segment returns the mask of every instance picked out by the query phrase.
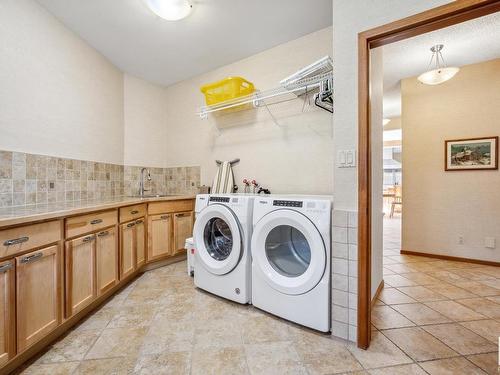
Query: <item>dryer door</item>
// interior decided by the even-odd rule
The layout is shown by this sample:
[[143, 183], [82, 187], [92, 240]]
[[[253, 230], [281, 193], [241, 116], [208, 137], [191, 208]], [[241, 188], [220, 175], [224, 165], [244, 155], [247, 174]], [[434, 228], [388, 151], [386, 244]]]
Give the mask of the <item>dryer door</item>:
[[296, 211], [285, 209], [280, 209], [267, 214], [258, 222], [254, 228], [251, 245], [254, 267], [259, 267], [267, 283], [272, 287], [282, 293], [296, 295], [306, 293], [315, 287], [320, 281], [324, 273], [327, 259], [325, 246], [321, 234], [315, 226], [307, 217]]
[[197, 257], [202, 266], [212, 273], [218, 275], [223, 275], [232, 271], [238, 263], [242, 252], [242, 237], [239, 225], [237, 219], [234, 214], [228, 207], [218, 204], [214, 204], [208, 206], [197, 215], [193, 231]]

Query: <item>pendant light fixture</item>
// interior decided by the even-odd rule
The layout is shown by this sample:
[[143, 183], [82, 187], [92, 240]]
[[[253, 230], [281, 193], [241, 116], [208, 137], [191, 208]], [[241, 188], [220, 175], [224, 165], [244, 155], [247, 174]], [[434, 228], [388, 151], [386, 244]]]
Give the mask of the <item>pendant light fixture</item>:
[[437, 44], [430, 48], [432, 54], [431, 59], [429, 63], [429, 67], [434, 65], [434, 69], [426, 72], [420, 75], [418, 79], [421, 83], [429, 85], [437, 85], [449, 80], [455, 76], [458, 73], [459, 69], [458, 67], [446, 67], [444, 61], [443, 57], [441, 52], [444, 47], [444, 44]]
[[144, 0], [149, 9], [158, 16], [166, 20], [171, 21], [176, 21], [182, 19], [186, 17], [191, 13], [192, 7], [188, 0]]

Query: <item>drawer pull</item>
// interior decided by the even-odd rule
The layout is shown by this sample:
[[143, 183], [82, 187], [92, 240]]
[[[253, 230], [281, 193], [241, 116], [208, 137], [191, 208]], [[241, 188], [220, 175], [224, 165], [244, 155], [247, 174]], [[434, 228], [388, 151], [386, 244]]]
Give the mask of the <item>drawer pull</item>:
[[28, 236], [24, 236], [19, 238], [7, 240], [4, 242], [4, 246], [9, 246], [17, 244], [20, 244], [28, 241], [29, 239], [29, 237]]
[[130, 222], [132, 223], [128, 223], [127, 226], [129, 228], [135, 226], [135, 222]]
[[93, 234], [92, 236], [88, 236], [83, 238], [82, 241], [84, 243], [94, 240], [95, 236]]
[[137, 210], [133, 210], [129, 213], [133, 215], [140, 213], [139, 212], [138, 210]]
[[103, 231], [98, 233], [98, 237], [103, 237], [109, 235], [109, 231]]
[[10, 263], [0, 266], [0, 273], [4, 273], [13, 268], [13, 267], [12, 263]]
[[138, 225], [143, 223], [144, 222], [141, 218], [141, 220], [138, 220], [134, 223]]
[[89, 223], [93, 225], [102, 223], [104, 221], [101, 219], [95, 219], [91, 221], [91, 222]]
[[160, 217], [162, 220], [166, 220], [170, 218], [170, 215], [163, 215]]
[[20, 262], [24, 264], [27, 263], [35, 261], [43, 257], [43, 253], [41, 252], [21, 258]]

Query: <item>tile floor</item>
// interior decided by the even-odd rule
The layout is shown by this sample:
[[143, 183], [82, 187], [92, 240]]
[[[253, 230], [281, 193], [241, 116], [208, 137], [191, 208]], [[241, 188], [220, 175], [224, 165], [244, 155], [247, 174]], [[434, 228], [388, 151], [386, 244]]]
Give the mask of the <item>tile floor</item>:
[[388, 341], [404, 352], [415, 363], [413, 370], [386, 373], [437, 374], [498, 374], [498, 339], [500, 335], [500, 268], [469, 263], [440, 260], [432, 258], [400, 255], [400, 216], [392, 219], [386, 218], [384, 222], [384, 276], [385, 286], [372, 312], [372, 321], [375, 340]]
[[354, 344], [308, 330], [261, 312], [250, 306], [242, 306], [213, 296], [194, 288], [192, 280], [186, 274], [186, 264], [182, 262], [143, 274], [22, 370], [22, 374], [210, 374], [218, 375], [229, 374], [370, 374], [497, 374], [497, 338], [500, 334], [500, 269], [463, 263], [447, 262], [434, 259], [399, 255], [399, 220], [395, 219], [387, 227], [384, 271], [386, 279], [386, 286], [373, 312], [373, 338], [369, 351], [358, 350]]

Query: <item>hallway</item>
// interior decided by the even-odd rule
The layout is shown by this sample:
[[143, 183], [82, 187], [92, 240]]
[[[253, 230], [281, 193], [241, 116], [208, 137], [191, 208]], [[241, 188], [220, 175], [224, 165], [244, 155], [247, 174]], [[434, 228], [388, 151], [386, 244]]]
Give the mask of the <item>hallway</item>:
[[384, 219], [384, 287], [372, 311], [372, 323], [377, 333], [373, 335], [376, 340], [378, 334], [385, 336], [416, 362], [422, 369], [431, 374], [465, 373], [470, 374], [497, 374], [498, 338], [500, 334], [500, 268], [476, 264], [400, 254], [401, 242], [400, 238], [401, 224], [400, 214], [391, 219]]

